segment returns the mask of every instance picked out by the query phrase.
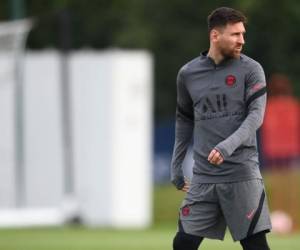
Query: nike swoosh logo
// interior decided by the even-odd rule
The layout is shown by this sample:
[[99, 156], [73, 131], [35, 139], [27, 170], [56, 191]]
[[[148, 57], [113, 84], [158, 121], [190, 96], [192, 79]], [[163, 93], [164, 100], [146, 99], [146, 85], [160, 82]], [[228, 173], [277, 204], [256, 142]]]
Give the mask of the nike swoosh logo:
[[253, 209], [252, 211], [247, 214], [246, 215], [247, 219], [249, 219], [250, 220], [253, 216], [256, 210], [257, 209]]

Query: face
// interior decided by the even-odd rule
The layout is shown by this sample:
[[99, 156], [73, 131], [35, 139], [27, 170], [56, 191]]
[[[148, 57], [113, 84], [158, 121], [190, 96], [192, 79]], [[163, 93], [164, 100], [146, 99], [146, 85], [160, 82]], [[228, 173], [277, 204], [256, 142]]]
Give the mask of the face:
[[244, 24], [241, 22], [237, 22], [239, 23], [231, 23], [227, 24], [224, 28], [220, 28], [216, 30], [215, 43], [215, 47], [224, 58], [239, 58], [244, 44], [245, 44], [244, 38], [245, 30]]

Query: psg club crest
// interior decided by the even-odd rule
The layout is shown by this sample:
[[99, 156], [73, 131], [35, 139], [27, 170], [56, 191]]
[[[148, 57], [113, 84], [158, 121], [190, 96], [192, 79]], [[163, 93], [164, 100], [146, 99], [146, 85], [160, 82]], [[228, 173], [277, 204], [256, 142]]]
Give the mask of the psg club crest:
[[225, 80], [227, 86], [231, 87], [235, 85], [236, 81], [236, 77], [233, 75], [228, 75]]
[[188, 216], [190, 214], [190, 210], [189, 206], [186, 206], [182, 208], [182, 212], [181, 210], [183, 216]]

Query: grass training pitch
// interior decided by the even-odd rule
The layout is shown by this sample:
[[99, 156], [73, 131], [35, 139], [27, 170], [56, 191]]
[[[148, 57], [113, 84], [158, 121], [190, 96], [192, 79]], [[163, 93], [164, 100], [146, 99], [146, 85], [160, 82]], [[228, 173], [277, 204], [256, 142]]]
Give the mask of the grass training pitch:
[[[176, 229], [171, 225], [157, 225], [152, 228], [147, 230], [134, 230], [88, 229], [81, 227], [45, 228], [36, 229], [0, 230], [0, 249], [3, 250], [97, 250], [160, 250], [164, 250], [171, 249], [172, 239]], [[272, 250], [299, 250], [300, 242], [300, 234], [296, 234], [288, 236], [281, 237], [270, 234], [268, 238]], [[202, 244], [202, 250], [236, 250], [241, 249], [239, 242], [233, 243], [230, 235], [226, 235], [224, 242], [212, 240], [204, 240]]]
[[[176, 191], [174, 186], [156, 186], [154, 192], [154, 226], [148, 229], [142, 230], [126, 230], [100, 229], [88, 229], [81, 226], [54, 228], [16, 229], [0, 229], [0, 250], [97, 250], [172, 250], [172, 240], [175, 234], [177, 225], [178, 208], [184, 195], [182, 192]], [[277, 236], [271, 233], [268, 237], [271, 250], [300, 250], [300, 233], [287, 236]], [[201, 250], [238, 250], [242, 249], [239, 242], [234, 243], [228, 233], [224, 241], [210, 240], [205, 239], [201, 246]]]

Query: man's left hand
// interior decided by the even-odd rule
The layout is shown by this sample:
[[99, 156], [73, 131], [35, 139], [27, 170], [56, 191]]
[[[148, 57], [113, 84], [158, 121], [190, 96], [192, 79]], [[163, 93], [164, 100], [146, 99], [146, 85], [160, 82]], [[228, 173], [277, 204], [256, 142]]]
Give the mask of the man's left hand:
[[224, 159], [220, 152], [218, 150], [214, 149], [210, 152], [210, 153], [208, 157], [208, 161], [212, 164], [217, 165], [221, 165], [219, 164], [223, 163]]

